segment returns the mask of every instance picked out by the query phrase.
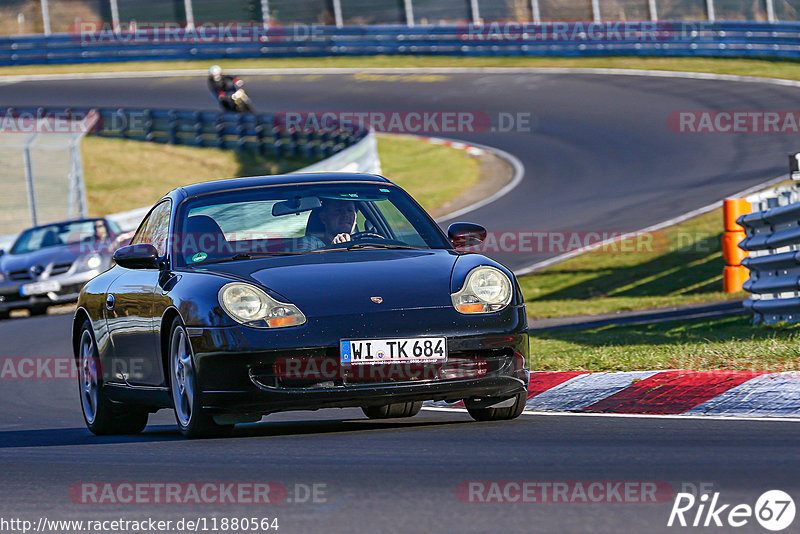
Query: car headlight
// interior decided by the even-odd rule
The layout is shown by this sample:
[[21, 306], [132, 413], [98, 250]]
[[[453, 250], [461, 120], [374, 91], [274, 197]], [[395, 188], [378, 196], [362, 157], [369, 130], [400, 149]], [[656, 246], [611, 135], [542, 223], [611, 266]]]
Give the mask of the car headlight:
[[499, 269], [488, 266], [479, 266], [470, 271], [461, 290], [451, 295], [453, 305], [460, 313], [469, 314], [476, 314], [496, 312], [508, 306], [512, 297], [512, 283], [508, 276]]
[[89, 270], [94, 270], [99, 268], [102, 263], [102, 259], [100, 255], [96, 254], [93, 254], [82, 257], [78, 263], [77, 268], [78, 271]]
[[306, 316], [293, 304], [279, 302], [257, 287], [246, 283], [233, 282], [222, 287], [218, 294], [218, 300], [223, 309], [236, 321], [247, 326], [259, 328], [281, 328], [301, 325], [306, 322]]

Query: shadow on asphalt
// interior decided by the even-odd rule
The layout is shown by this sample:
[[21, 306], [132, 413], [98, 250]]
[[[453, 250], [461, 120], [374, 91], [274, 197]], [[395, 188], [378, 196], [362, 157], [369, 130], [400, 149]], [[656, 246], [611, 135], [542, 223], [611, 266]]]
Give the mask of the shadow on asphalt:
[[[238, 425], [231, 436], [219, 439], [234, 440], [241, 438], [313, 435], [335, 433], [351, 433], [389, 429], [396, 430], [474, 424], [470, 421], [422, 421], [416, 422], [409, 420], [381, 421], [336, 419], [328, 420], [273, 422], [266, 421], [257, 423]], [[30, 447], [47, 447], [81, 445], [94, 445], [175, 441], [185, 441], [175, 426], [167, 425], [147, 426], [143, 433], [134, 435], [108, 436], [93, 436], [86, 427], [70, 428], [0, 431], [0, 449]]]

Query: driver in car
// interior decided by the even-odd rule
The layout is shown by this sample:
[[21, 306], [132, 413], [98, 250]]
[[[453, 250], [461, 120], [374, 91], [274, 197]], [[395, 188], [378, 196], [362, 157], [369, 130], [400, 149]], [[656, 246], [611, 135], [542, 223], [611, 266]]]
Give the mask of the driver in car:
[[356, 226], [356, 207], [354, 201], [326, 199], [318, 210], [312, 213], [310, 217], [318, 217], [321, 227], [316, 230], [312, 228], [313, 222], [309, 222], [309, 232], [299, 240], [296, 251], [311, 251], [351, 241], [351, 236]]

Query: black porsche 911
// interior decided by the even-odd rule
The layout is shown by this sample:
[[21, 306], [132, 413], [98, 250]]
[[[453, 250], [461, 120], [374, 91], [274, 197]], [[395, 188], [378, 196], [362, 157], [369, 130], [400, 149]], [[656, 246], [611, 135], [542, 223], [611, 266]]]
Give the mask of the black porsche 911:
[[451, 224], [447, 237], [429, 216], [407, 193], [382, 176], [337, 173], [284, 175], [205, 182], [173, 190], [151, 209], [128, 246], [115, 251], [115, 265], [82, 288], [73, 323], [72, 339], [78, 371], [81, 407], [87, 426], [95, 434], [134, 433], [145, 428], [149, 414], [163, 408], [173, 408], [180, 431], [189, 438], [225, 434], [237, 423], [258, 421], [263, 415], [281, 411], [360, 406], [369, 418], [409, 417], [418, 413], [424, 400], [462, 401], [477, 421], [517, 418], [525, 406], [529, 374], [526, 367], [528, 344], [525, 305], [514, 274], [497, 262], [468, 250], [485, 239], [486, 229], [470, 223]]

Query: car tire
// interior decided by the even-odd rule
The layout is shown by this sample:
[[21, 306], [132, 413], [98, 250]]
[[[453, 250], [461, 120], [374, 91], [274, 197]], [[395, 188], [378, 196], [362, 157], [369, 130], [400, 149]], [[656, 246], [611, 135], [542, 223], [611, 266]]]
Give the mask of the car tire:
[[86, 320], [82, 325], [76, 362], [78, 366], [78, 382], [82, 411], [87, 428], [96, 435], [139, 434], [147, 424], [149, 414], [146, 410], [130, 405], [113, 402], [106, 396], [103, 384], [103, 379], [97, 347], [90, 321]]
[[221, 437], [230, 434], [234, 425], [220, 425], [215, 422], [211, 414], [202, 406], [197, 385], [196, 368], [187, 332], [180, 319], [176, 318], [173, 322], [170, 332], [170, 341], [167, 355], [170, 389], [177, 424], [183, 436], [187, 438], [198, 438]]
[[29, 308], [29, 313], [31, 317], [36, 316], [46, 315], [47, 314], [48, 306], [44, 305], [46, 306], [36, 306]]
[[[514, 419], [520, 416], [525, 407], [527, 399], [527, 392], [521, 392], [515, 396], [515, 401], [513, 405], [501, 408], [482, 408], [471, 406], [470, 400], [465, 400], [465, 405], [470, 416], [477, 421], [490, 421], [509, 420]], [[502, 399], [498, 399], [498, 402], [502, 402]]]
[[362, 407], [362, 410], [367, 417], [371, 419], [378, 419], [401, 418], [412, 417], [416, 415], [420, 412], [422, 405], [422, 400], [416, 402], [396, 403], [377, 406], [368, 406]]
[[5, 320], [10, 318], [10, 311], [0, 311], [0, 320]]

